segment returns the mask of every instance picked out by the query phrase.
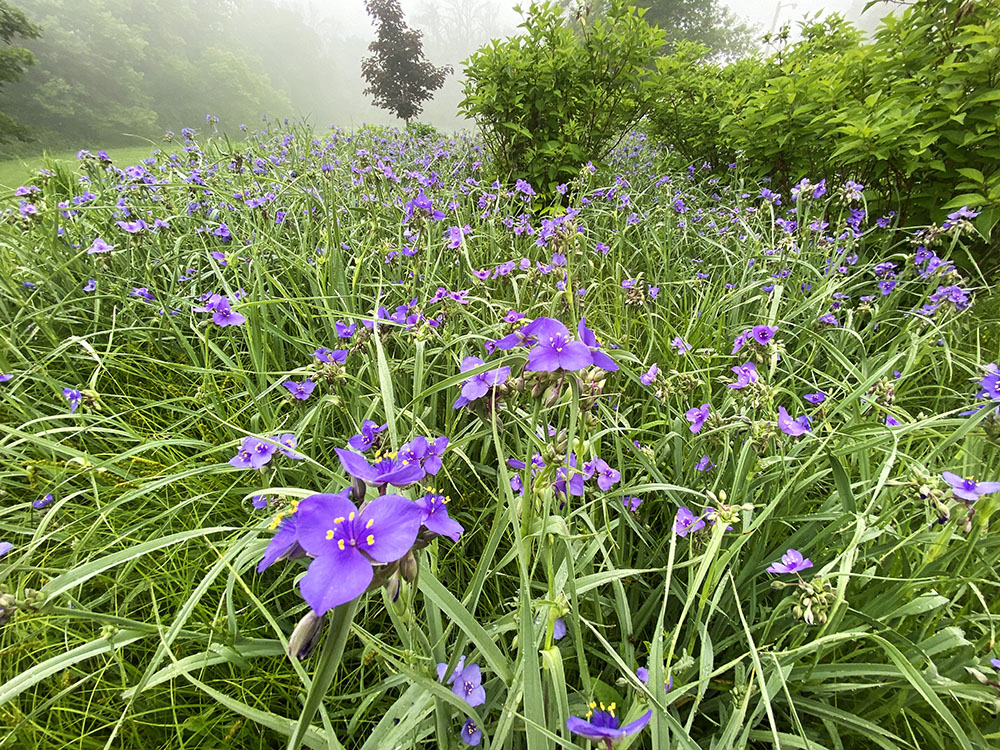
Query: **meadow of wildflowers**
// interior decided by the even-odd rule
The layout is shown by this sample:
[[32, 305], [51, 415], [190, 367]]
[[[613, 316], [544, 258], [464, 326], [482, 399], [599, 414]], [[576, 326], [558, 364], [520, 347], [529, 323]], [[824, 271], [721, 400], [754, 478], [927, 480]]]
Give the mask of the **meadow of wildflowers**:
[[990, 525], [1000, 497], [1000, 380], [997, 302], [966, 248], [979, 241], [965, 208], [934, 227], [899, 226], [896, 215], [869, 215], [863, 185], [800, 182], [791, 192], [745, 181], [740, 163], [690, 166], [634, 134], [600, 168], [588, 164], [549, 201], [527, 181], [496, 182], [477, 140], [372, 129], [321, 132], [274, 122], [236, 145], [184, 131], [182, 148], [129, 166], [81, 151], [82, 180], [63, 169], [40, 172], [9, 197], [0, 237], [0, 747], [249, 748], [986, 748], [1000, 746], [999, 538]]

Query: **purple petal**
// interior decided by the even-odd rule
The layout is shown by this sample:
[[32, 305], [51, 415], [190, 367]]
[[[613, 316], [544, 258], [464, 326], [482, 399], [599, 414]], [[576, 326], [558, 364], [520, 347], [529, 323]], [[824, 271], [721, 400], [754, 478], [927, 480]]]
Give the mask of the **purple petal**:
[[346, 547], [343, 551], [337, 550], [314, 559], [299, 584], [301, 595], [317, 615], [322, 615], [332, 608], [355, 599], [365, 592], [373, 577], [372, 565], [356, 548]]
[[339, 448], [335, 450], [345, 471], [352, 476], [356, 477], [365, 481], [371, 481], [377, 474], [371, 465], [361, 455]]
[[317, 557], [329, 554], [337, 549], [336, 541], [329, 537], [329, 531], [334, 527], [336, 519], [349, 519], [358, 513], [358, 508], [348, 499], [349, 489], [337, 494], [317, 494], [306, 497], [300, 502], [296, 513], [298, 533], [298, 541], [309, 554]]
[[414, 502], [397, 495], [384, 495], [373, 500], [362, 512], [358, 521], [358, 541], [365, 553], [379, 562], [386, 563], [393, 562], [401, 558], [412, 548], [421, 524], [422, 511]]

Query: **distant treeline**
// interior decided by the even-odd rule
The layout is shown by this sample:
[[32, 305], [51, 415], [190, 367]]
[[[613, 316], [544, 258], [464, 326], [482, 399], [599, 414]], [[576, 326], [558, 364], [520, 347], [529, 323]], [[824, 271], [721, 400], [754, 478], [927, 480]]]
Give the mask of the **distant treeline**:
[[33, 51], [35, 62], [16, 83], [6, 84], [0, 92], [0, 110], [28, 128], [38, 145], [120, 144], [131, 134], [155, 138], [165, 131], [204, 124], [207, 113], [219, 118], [230, 133], [244, 122], [252, 128], [264, 112], [273, 116], [307, 115], [315, 124], [344, 123], [371, 114], [359, 86], [353, 84], [365, 43], [360, 39], [339, 38], [332, 30], [270, 0], [15, 0], [16, 5], [41, 32], [37, 39], [18, 39], [15, 43]]

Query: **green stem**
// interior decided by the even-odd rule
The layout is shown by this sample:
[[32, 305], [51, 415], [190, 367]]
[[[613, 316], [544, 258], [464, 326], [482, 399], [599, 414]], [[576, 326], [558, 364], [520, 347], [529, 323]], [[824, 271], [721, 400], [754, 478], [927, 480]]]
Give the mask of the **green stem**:
[[314, 677], [298, 722], [289, 740], [288, 750], [299, 750], [316, 712], [323, 698], [327, 692], [339, 667], [353, 620], [360, 603], [360, 598], [335, 608], [318, 662]]

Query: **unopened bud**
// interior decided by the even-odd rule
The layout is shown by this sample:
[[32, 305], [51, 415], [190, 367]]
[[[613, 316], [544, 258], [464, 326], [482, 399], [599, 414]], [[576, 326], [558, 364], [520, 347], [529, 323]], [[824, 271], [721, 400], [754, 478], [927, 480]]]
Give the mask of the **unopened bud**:
[[412, 582], [416, 579], [419, 571], [419, 564], [412, 550], [412, 548], [402, 559], [399, 564], [399, 571], [405, 581]]
[[319, 616], [311, 609], [300, 620], [293, 631], [289, 639], [288, 648], [289, 657], [301, 661], [309, 656], [317, 644], [325, 619], [325, 615]]

